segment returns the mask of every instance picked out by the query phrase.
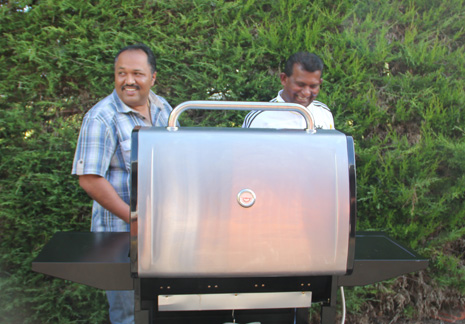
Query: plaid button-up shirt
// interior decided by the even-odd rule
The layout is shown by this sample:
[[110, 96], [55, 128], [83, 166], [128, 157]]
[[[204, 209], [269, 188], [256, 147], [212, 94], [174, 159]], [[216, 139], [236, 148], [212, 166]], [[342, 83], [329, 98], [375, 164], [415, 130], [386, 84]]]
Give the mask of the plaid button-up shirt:
[[[150, 121], [146, 120], [143, 116], [123, 103], [114, 89], [112, 94], [102, 100], [86, 113], [81, 128], [73, 163], [72, 174], [79, 175], [93, 174], [101, 176], [109, 181], [123, 201], [129, 204], [130, 186], [130, 168], [131, 134], [134, 127], [150, 125]], [[117, 232], [129, 231], [129, 225], [94, 201], [92, 211], [91, 231], [98, 232], [106, 231]], [[167, 126], [168, 118], [172, 108], [166, 100], [151, 91], [149, 97], [152, 126]]]

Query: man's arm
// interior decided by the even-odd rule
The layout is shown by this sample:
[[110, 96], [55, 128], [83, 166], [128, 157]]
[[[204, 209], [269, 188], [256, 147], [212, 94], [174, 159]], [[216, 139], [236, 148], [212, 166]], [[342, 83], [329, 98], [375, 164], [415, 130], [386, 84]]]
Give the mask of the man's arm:
[[81, 187], [85, 190], [90, 197], [96, 201], [103, 207], [115, 215], [123, 220], [127, 223], [129, 223], [130, 217], [130, 209], [129, 205], [122, 200], [113, 187], [106, 179], [102, 177], [97, 175], [88, 174], [86, 175], [79, 175], [79, 183]]

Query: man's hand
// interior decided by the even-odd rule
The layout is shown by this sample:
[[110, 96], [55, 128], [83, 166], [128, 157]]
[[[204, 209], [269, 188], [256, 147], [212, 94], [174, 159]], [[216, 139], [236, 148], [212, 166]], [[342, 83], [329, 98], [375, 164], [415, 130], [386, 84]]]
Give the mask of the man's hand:
[[113, 187], [106, 179], [100, 176], [96, 175], [80, 175], [79, 178], [79, 183], [81, 187], [85, 190], [90, 197], [96, 201], [103, 207], [123, 220], [127, 223], [129, 223], [130, 217], [130, 209], [129, 205], [122, 200]]

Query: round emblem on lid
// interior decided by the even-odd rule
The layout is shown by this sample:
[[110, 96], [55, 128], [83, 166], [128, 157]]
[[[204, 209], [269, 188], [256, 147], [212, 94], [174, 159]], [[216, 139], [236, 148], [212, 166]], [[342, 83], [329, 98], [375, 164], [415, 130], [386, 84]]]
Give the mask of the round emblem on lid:
[[237, 196], [238, 203], [243, 207], [250, 207], [255, 203], [256, 197], [255, 193], [252, 190], [248, 189], [244, 189], [240, 191]]

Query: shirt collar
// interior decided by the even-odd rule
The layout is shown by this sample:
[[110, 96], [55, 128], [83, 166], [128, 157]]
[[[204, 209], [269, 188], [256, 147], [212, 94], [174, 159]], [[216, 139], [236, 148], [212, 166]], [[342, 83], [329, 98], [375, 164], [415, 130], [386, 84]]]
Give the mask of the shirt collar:
[[283, 91], [283, 89], [279, 91], [277, 96], [276, 98], [277, 102], [285, 102], [281, 95]]
[[116, 109], [119, 113], [123, 113], [136, 112], [124, 103], [119, 97], [116, 91], [116, 89], [114, 89], [112, 95], [116, 108]]

